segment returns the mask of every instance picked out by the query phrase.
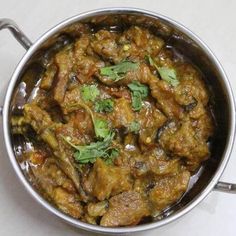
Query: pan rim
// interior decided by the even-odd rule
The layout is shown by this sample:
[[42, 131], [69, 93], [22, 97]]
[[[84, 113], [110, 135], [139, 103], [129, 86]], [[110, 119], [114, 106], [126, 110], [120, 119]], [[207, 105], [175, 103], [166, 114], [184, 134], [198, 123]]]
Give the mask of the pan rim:
[[[36, 41], [25, 54], [17, 66], [10, 80], [4, 102], [3, 113], [3, 128], [5, 144], [9, 158], [14, 169], [21, 182], [30, 194], [45, 208], [50, 212], [70, 224], [82, 229], [100, 233], [115, 234], [137, 232], [160, 227], [172, 222], [188, 212], [201, 202], [212, 190], [217, 183], [223, 172], [227, 164], [232, 150], [235, 133], [235, 109], [233, 94], [229, 81], [220, 63], [216, 57], [206, 44], [197, 36], [191, 31], [181, 24], [167, 17], [157, 13], [137, 8], [114, 7], [110, 8], [106, 8], [98, 9], [79, 14], [69, 18], [56, 25], [41, 36]], [[68, 25], [92, 16], [96, 16], [106, 14], [118, 14], [116, 13], [133, 14], [139, 14], [154, 18], [158, 18], [167, 22], [171, 25], [187, 35], [204, 50], [220, 73], [220, 75], [224, 83], [227, 93], [230, 110], [229, 135], [223, 156], [218, 168], [213, 176], [211, 181], [204, 189], [204, 190], [182, 209], [176, 213], [162, 220], [155, 222], [151, 222], [146, 224], [129, 227], [122, 227], [118, 228], [112, 227], [105, 227], [92, 225], [73, 218], [61, 212], [51, 205], [34, 190], [30, 183], [24, 175], [15, 157], [11, 143], [10, 138], [9, 112], [11, 97], [16, 82], [23, 67], [34, 52], [49, 38], [61, 29]]]

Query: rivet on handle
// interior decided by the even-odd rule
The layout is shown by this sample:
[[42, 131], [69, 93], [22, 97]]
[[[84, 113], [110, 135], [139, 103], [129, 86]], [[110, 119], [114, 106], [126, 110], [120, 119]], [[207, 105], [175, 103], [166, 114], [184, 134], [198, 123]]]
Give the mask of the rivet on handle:
[[32, 44], [32, 43], [27, 37], [19, 28], [15, 22], [9, 19], [0, 19], [0, 30], [8, 28], [17, 40], [26, 50], [30, 48]]

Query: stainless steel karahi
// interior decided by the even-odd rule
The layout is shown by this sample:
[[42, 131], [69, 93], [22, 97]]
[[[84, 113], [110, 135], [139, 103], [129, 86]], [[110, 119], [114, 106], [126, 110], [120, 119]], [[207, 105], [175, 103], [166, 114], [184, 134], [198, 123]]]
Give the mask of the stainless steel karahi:
[[[15, 37], [27, 51], [19, 63], [14, 72], [9, 83], [3, 107], [0, 108], [0, 112], [3, 117], [3, 127], [5, 143], [10, 160], [15, 171], [22, 183], [31, 195], [43, 206], [52, 213], [72, 225], [76, 227], [94, 232], [112, 234], [137, 232], [162, 226], [175, 220], [188, 212], [203, 200], [211, 191], [216, 190], [232, 193], [236, 193], [236, 184], [226, 183], [219, 181], [229, 159], [233, 145], [235, 132], [235, 108], [232, 90], [226, 75], [221, 65], [209, 48], [198, 37], [185, 27], [173, 20], [159, 14], [140, 9], [130, 8], [108, 8], [88, 12], [74, 16], [64, 21], [48, 31], [43, 35], [34, 43], [27, 38], [14, 22], [8, 19], [0, 19], [0, 30], [7, 28], [12, 32]], [[15, 140], [11, 135], [10, 119], [12, 114], [17, 107], [20, 99], [19, 87], [23, 75], [48, 46], [56, 42], [60, 36], [66, 32], [73, 31], [73, 27], [79, 22], [89, 22], [93, 24], [113, 24], [110, 22], [121, 22], [124, 17], [129, 19], [133, 24], [141, 24], [155, 32], [161, 33], [164, 38], [172, 35], [169, 40], [171, 44], [190, 58], [206, 75], [208, 85], [212, 94], [213, 106], [215, 110], [215, 117], [217, 124], [217, 130], [212, 145], [212, 156], [204, 165], [197, 181], [177, 205], [170, 209], [163, 217], [151, 222], [140, 225], [128, 227], [109, 228], [88, 224], [75, 219], [61, 212], [43, 198], [30, 182], [19, 163], [19, 158], [16, 146], [21, 147], [20, 141]], [[18, 90], [18, 96], [15, 95]]]

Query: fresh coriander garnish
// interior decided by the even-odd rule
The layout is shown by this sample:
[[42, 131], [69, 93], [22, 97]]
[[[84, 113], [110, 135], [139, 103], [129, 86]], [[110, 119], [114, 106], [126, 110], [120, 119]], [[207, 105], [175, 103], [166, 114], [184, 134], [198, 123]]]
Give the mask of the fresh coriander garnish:
[[155, 67], [160, 75], [161, 79], [162, 79], [169, 83], [174, 87], [176, 87], [179, 83], [179, 79], [178, 81], [175, 69], [164, 66], [165, 67], [158, 67], [150, 55], [146, 56], [146, 58], [147, 60], [151, 66]]
[[132, 71], [138, 69], [139, 65], [139, 64], [134, 62], [128, 61], [124, 61], [116, 65], [104, 67], [100, 69], [100, 73], [102, 76], [106, 76], [115, 81], [115, 82], [120, 80], [124, 78], [125, 74], [130, 71]]
[[150, 65], [155, 67], [157, 70], [157, 66], [153, 59], [150, 55], [146, 55], [145, 58], [145, 59]]
[[110, 154], [109, 152], [109, 158], [108, 158], [104, 161], [108, 164], [112, 164], [115, 158], [119, 156], [119, 150], [117, 148], [113, 148], [109, 150]]
[[94, 121], [94, 123], [95, 133], [98, 138], [106, 138], [108, 135], [110, 131], [109, 127], [108, 126], [108, 122], [106, 120], [100, 119], [95, 118]]
[[90, 114], [93, 124], [95, 133], [97, 138], [105, 138], [110, 131], [110, 130], [108, 126], [108, 122], [106, 120], [98, 118], [95, 117], [91, 109], [87, 105], [82, 102], [78, 102], [70, 106], [74, 107], [74, 108], [78, 106], [83, 108]]
[[143, 99], [148, 96], [148, 91], [149, 93], [148, 86], [144, 85], [137, 81], [133, 81], [133, 82], [127, 85], [130, 90], [131, 90], [132, 106], [132, 107], [134, 111], [138, 111], [141, 110], [142, 106], [142, 99]]
[[134, 121], [130, 123], [129, 127], [129, 131], [134, 133], [137, 134], [138, 134], [138, 133], [140, 129], [140, 123], [138, 121]]
[[70, 141], [67, 137], [63, 137], [65, 141], [78, 151], [74, 152], [74, 156], [75, 160], [82, 164], [90, 163], [94, 163], [95, 162], [97, 158], [101, 158], [105, 160], [107, 163], [112, 162], [113, 159], [119, 155], [119, 151], [115, 148], [110, 147], [110, 146], [115, 135], [115, 133], [114, 132], [110, 132], [103, 141], [93, 142], [87, 145], [81, 146], [77, 146], [70, 142]]
[[100, 100], [95, 102], [95, 106], [94, 108], [96, 112], [112, 112], [114, 107], [114, 101], [111, 99], [102, 99], [104, 100]]
[[84, 101], [89, 101], [94, 102], [97, 96], [99, 96], [100, 92], [97, 87], [96, 85], [83, 85], [81, 88], [81, 94]]
[[177, 78], [176, 71], [173, 69], [166, 67], [161, 67], [157, 69], [159, 70], [158, 71], [162, 79], [169, 83], [173, 86], [175, 87], [179, 84], [179, 80]]

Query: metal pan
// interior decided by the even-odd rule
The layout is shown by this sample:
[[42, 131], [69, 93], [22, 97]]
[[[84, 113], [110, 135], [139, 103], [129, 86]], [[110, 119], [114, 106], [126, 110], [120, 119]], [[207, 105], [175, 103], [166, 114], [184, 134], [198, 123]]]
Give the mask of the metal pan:
[[[188, 212], [203, 200], [211, 191], [216, 190], [231, 193], [236, 193], [236, 184], [226, 183], [219, 181], [229, 159], [233, 145], [235, 132], [235, 108], [232, 90], [226, 75], [221, 65], [209, 48], [198, 37], [185, 27], [173, 20], [162, 15], [144, 10], [132, 8], [108, 8], [88, 12], [77, 15], [64, 21], [48, 31], [43, 35], [34, 43], [27, 38], [14, 22], [8, 19], [0, 19], [0, 30], [7, 28], [11, 31], [20, 44], [27, 50], [25, 54], [17, 66], [12, 76], [6, 93], [4, 105], [0, 108], [0, 112], [3, 117], [3, 127], [5, 143], [8, 154], [13, 167], [17, 175], [30, 194], [43, 206], [50, 212], [72, 225], [76, 227], [95, 232], [111, 234], [126, 233], [136, 232], [159, 227], [171, 222], [175, 220]], [[109, 228], [88, 224], [75, 219], [63, 213], [57, 209], [42, 197], [38, 190], [32, 185], [20, 162], [21, 150], [25, 148], [25, 144], [21, 139], [17, 139], [11, 135], [10, 119], [12, 114], [16, 112], [21, 112], [22, 106], [26, 99], [25, 94], [22, 90], [26, 86], [28, 92], [32, 92], [37, 81], [37, 66], [38, 58], [42, 58], [43, 53], [49, 47], [61, 41], [65, 34], [73, 34], [73, 30], [78, 22], [88, 22], [98, 27], [111, 26], [118, 23], [123, 26], [126, 24], [141, 24], [165, 38], [169, 38], [169, 42], [185, 54], [205, 75], [208, 86], [211, 92], [212, 102], [215, 113], [215, 117], [217, 125], [217, 130], [212, 145], [212, 156], [204, 165], [193, 181], [190, 189], [175, 206], [169, 209], [162, 217], [140, 225], [128, 227]], [[29, 80], [25, 80], [25, 75], [36, 66], [36, 71]]]

